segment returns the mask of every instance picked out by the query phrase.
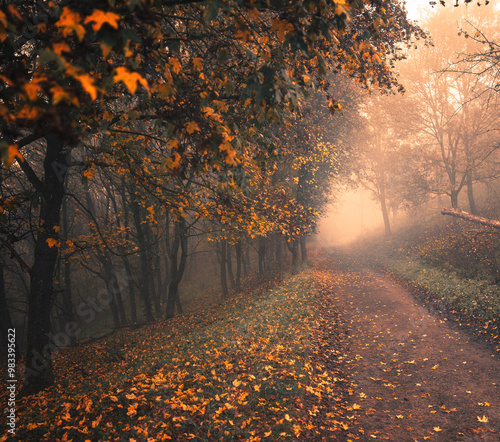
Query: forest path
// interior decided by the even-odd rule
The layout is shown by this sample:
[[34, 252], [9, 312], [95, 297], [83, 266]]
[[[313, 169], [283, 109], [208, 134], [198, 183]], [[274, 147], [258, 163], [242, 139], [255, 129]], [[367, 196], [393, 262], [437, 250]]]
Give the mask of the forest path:
[[408, 289], [393, 281], [387, 276], [371, 269], [338, 252], [328, 251], [317, 264], [318, 270], [330, 273], [334, 282], [331, 292], [331, 300], [345, 320], [347, 339], [347, 369], [356, 387], [350, 397], [350, 405], [353, 409], [347, 421], [349, 429], [341, 438], [363, 440], [418, 441], [428, 440], [439, 441], [500, 441], [500, 359], [486, 344], [472, 341], [469, 336], [432, 313], [411, 295]]

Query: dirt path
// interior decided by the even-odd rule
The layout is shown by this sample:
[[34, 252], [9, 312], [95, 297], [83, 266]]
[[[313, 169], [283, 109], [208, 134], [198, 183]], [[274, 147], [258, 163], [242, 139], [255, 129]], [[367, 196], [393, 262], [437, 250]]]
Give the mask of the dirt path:
[[347, 366], [356, 387], [351, 396], [350, 405], [353, 409], [350, 419], [350, 428], [344, 439], [406, 441], [456, 441], [500, 441], [500, 360], [486, 344], [474, 342], [463, 332], [422, 307], [404, 287], [392, 281], [386, 276], [338, 255], [330, 255], [320, 267], [334, 275], [335, 285], [330, 296], [344, 318], [348, 330], [347, 349], [348, 360]]

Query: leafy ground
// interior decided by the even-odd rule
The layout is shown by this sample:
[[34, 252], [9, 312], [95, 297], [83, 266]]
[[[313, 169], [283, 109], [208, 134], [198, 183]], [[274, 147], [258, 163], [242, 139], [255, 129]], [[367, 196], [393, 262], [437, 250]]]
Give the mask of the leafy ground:
[[340, 371], [342, 357], [342, 337], [338, 332], [338, 315], [333, 307], [324, 307], [321, 303], [325, 278], [316, 272], [307, 271], [298, 276], [289, 277], [270, 288], [255, 290], [232, 300], [223, 306], [132, 330], [120, 330], [105, 339], [87, 345], [61, 350], [55, 360], [57, 385], [39, 394], [19, 400], [16, 440], [78, 441], [115, 440], [131, 441], [176, 440], [311, 440], [329, 438], [338, 433], [346, 432], [349, 426], [346, 416], [353, 408], [345, 408], [344, 392], [351, 390]]
[[[17, 404], [18, 421], [16, 437], [8, 440], [65, 441], [245, 440], [300, 441], [331, 440], [347, 441], [380, 439], [408, 441], [497, 440], [500, 430], [499, 359], [492, 346], [470, 340], [470, 335], [451, 325], [443, 311], [454, 311], [452, 305], [439, 298], [440, 288], [448, 283], [445, 275], [425, 271], [438, 285], [422, 290], [394, 275], [374, 269], [373, 262], [340, 252], [318, 249], [312, 270], [271, 282], [267, 287], [250, 289], [221, 305], [135, 329], [121, 329], [106, 337], [87, 344], [61, 350], [55, 359], [57, 385], [37, 395], [22, 399]], [[496, 322], [488, 317], [490, 304], [479, 302], [470, 325], [495, 332]], [[411, 262], [406, 267], [400, 262], [408, 280], [413, 270]], [[456, 292], [468, 294], [471, 301], [473, 290], [461, 290], [456, 282]], [[430, 300], [440, 299], [442, 310], [436, 310]], [[5, 392], [1, 392], [0, 402], [5, 403]]]

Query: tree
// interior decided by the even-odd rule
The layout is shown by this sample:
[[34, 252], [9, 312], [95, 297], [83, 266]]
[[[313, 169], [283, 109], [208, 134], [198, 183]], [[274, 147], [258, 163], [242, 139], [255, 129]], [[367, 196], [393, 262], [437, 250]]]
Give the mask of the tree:
[[[491, 161], [498, 146], [498, 123], [497, 100], [487, 96], [488, 81], [475, 79], [448, 68], [451, 62], [457, 69], [461, 62], [456, 62], [457, 55], [473, 47], [471, 40], [463, 38], [444, 26], [441, 17], [450, 14], [441, 10], [431, 18], [428, 24], [437, 46], [425, 48], [418, 52], [414, 52], [401, 67], [402, 76], [408, 84], [406, 108], [411, 117], [405, 119], [413, 128], [413, 132], [421, 133], [420, 144], [423, 148], [422, 167], [429, 171], [426, 187], [434, 194], [449, 194], [452, 207], [457, 208], [462, 189], [467, 188], [470, 208], [472, 212], [477, 212], [473, 190], [474, 183], [494, 178], [498, 172]], [[458, 10], [457, 17], [461, 17]]]
[[[0, 92], [0, 151], [7, 167], [13, 163], [23, 171], [31, 193], [41, 195], [33, 264], [30, 270], [29, 320], [26, 394], [38, 391], [51, 383], [50, 308], [54, 293], [54, 277], [60, 242], [59, 233], [61, 206], [68, 184], [65, 179], [69, 167], [76, 167], [88, 177], [96, 167], [108, 168], [133, 178], [133, 183], [175, 211], [179, 224], [189, 210], [209, 214], [192, 203], [202, 201], [204, 208], [209, 200], [204, 190], [193, 200], [187, 197], [186, 183], [209, 178], [214, 186], [245, 186], [244, 162], [253, 163], [271, 157], [268, 145], [256, 135], [263, 124], [283, 122], [290, 111], [298, 109], [300, 96], [314, 85], [327, 88], [324, 76], [328, 67], [354, 76], [368, 87], [390, 88], [398, 85], [391, 71], [391, 63], [404, 55], [398, 43], [408, 43], [414, 34], [421, 36], [420, 30], [408, 22], [399, 3], [391, 1], [334, 2], [263, 1], [256, 4], [242, 0], [187, 2], [181, 0], [155, 3], [143, 1], [93, 2], [87, 1], [45, 5], [32, 34], [26, 34], [27, 24], [33, 22], [36, 5], [5, 6], [0, 12], [0, 61], [2, 88]], [[107, 142], [94, 143], [90, 155], [100, 159], [95, 163], [85, 160], [74, 165], [69, 159], [71, 149], [93, 139], [95, 133]], [[30, 163], [28, 153], [37, 139], [46, 140], [38, 164]]]

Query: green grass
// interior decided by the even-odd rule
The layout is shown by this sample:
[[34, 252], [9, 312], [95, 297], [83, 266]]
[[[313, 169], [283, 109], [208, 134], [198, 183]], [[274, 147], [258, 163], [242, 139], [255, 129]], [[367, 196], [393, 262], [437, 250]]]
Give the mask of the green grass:
[[432, 266], [424, 261], [411, 257], [401, 256], [403, 257], [391, 258], [383, 261], [384, 267], [393, 273], [423, 288], [427, 291], [437, 296], [452, 308], [452, 309], [468, 315], [485, 324], [498, 322], [500, 317], [500, 287], [486, 280], [468, 279], [461, 276], [459, 272], [451, 270], [443, 270]]
[[[476, 270], [477, 278], [471, 278], [468, 273], [463, 270], [462, 266], [454, 267], [452, 260], [445, 259], [438, 254], [442, 252], [444, 232], [442, 227], [440, 235], [418, 235], [413, 238], [404, 231], [401, 235], [396, 234], [391, 240], [381, 239], [372, 239], [357, 247], [356, 254], [371, 263], [421, 288], [428, 299], [440, 300], [442, 304], [460, 323], [464, 322], [474, 327], [475, 332], [490, 335], [500, 352], [499, 336], [500, 324], [500, 286], [494, 283], [494, 279], [489, 275], [482, 279], [479, 275], [487, 274]], [[481, 260], [475, 260], [473, 265], [478, 266]], [[441, 240], [432, 240], [438, 236]]]

